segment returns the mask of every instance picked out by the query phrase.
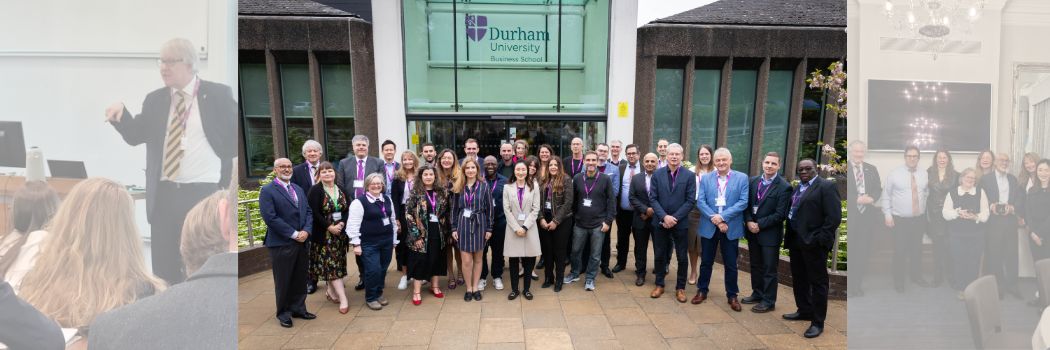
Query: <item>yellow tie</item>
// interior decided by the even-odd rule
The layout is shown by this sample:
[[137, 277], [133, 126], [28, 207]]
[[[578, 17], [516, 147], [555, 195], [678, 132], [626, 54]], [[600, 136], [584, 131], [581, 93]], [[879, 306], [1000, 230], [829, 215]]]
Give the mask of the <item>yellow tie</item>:
[[170, 119], [165, 144], [162, 173], [165, 179], [172, 181], [178, 176], [182, 159], [184, 154], [181, 144], [185, 129], [185, 119], [183, 116], [187, 107], [187, 98], [186, 93], [180, 90], [176, 95], [176, 105], [174, 113]]

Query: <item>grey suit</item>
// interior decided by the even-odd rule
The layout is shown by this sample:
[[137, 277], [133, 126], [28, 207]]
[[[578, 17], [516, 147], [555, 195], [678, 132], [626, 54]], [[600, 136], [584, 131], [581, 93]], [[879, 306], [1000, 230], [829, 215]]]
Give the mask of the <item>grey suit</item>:
[[[348, 203], [356, 199], [356, 189], [354, 185], [354, 180], [364, 180], [369, 174], [376, 173], [383, 174], [383, 161], [375, 157], [365, 157], [363, 165], [364, 170], [363, 174], [357, 174], [358, 161], [357, 157], [352, 155], [339, 161], [339, 171], [337, 171], [337, 182], [346, 190], [349, 197]], [[362, 190], [368, 191], [363, 186]]]

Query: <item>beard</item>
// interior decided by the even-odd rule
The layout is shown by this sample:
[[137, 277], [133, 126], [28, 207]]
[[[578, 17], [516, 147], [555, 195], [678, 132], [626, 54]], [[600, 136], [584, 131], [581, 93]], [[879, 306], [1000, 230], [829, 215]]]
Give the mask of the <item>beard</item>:
[[291, 175], [284, 175], [282, 174], [278, 176], [281, 180], [286, 182], [290, 181], [291, 177]]

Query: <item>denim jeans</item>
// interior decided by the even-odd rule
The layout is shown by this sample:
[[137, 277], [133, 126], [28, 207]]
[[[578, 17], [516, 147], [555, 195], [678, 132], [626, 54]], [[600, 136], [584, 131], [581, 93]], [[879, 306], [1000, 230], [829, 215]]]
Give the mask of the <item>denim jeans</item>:
[[392, 256], [393, 244], [392, 237], [386, 237], [375, 241], [362, 239], [361, 243], [362, 253], [361, 257], [363, 270], [363, 277], [366, 295], [366, 302], [376, 301], [383, 295], [384, 283], [388, 267], [391, 261]]
[[594, 280], [599, 266], [605, 233], [601, 232], [601, 226], [591, 229], [585, 229], [574, 225], [573, 230], [571, 263], [572, 265], [572, 274], [577, 275], [581, 274], [582, 258], [585, 242], [589, 246], [590, 250], [586, 272], [586, 280]]

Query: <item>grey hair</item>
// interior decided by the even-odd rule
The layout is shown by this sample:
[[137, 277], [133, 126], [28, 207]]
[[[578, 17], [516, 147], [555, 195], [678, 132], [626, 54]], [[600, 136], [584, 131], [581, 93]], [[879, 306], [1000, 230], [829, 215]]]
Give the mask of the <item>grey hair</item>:
[[713, 155], [713, 157], [717, 157], [720, 155], [724, 155], [729, 156], [730, 159], [732, 159], [732, 155], [730, 150], [728, 148], [722, 147], [717, 149], [716, 149]]
[[680, 152], [684, 152], [684, 149], [680, 144], [676, 143], [672, 143], [667, 146], [667, 150], [669, 151], [673, 148], [675, 148], [679, 150]]
[[274, 160], [273, 166], [276, 168], [279, 165], [277, 164], [283, 160], [287, 161], [290, 163], [291, 163], [290, 159], [286, 158], [278, 158]]
[[621, 146], [623, 145], [622, 141], [618, 140], [613, 140], [609, 142], [610, 145], [614, 144], [618, 144], [617, 143], [621, 145]]
[[375, 179], [379, 179], [379, 181], [383, 186], [383, 187], [382, 191], [385, 192], [385, 174], [383, 173], [370, 173], [366, 178], [364, 182], [364, 183], [366, 190]]
[[323, 152], [323, 150], [322, 146], [318, 141], [311, 139], [305, 142], [302, 147], [302, 153], [305, 157], [305, 155], [308, 149], [312, 147], [317, 149], [322, 152]]
[[199, 69], [199, 58], [195, 47], [188, 39], [182, 38], [174, 38], [164, 43], [161, 48], [160, 52], [170, 51], [178, 55], [179, 58], [185, 63], [189, 64], [193, 72], [197, 73]]
[[866, 150], [867, 149], [867, 145], [864, 141], [858, 140], [854, 140], [850, 142], [849, 146], [851, 149], [855, 147], [859, 146]]
[[364, 142], [367, 146], [370, 142], [367, 136], [363, 135], [355, 135], [352, 139], [352, 145], [353, 143]]

